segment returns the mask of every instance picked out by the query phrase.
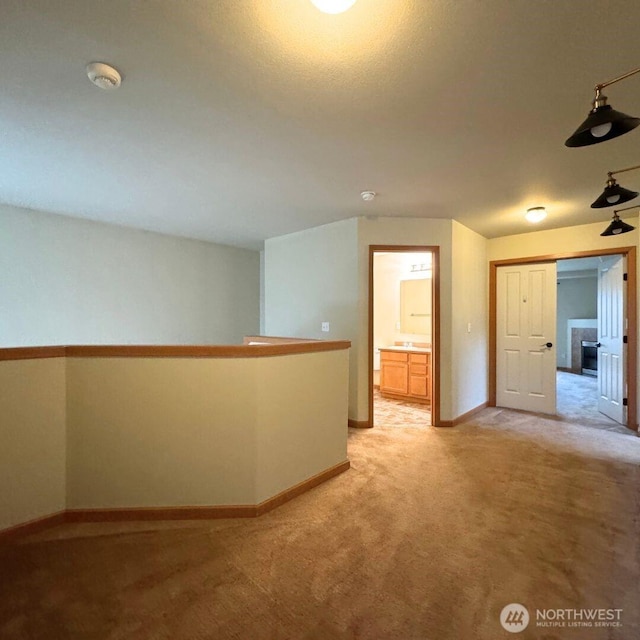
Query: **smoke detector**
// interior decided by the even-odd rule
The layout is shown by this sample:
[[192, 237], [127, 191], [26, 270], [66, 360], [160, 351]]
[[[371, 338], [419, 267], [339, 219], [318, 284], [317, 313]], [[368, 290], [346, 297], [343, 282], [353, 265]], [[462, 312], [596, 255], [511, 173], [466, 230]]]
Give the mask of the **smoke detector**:
[[106, 63], [98, 62], [94, 62], [87, 65], [86, 70], [88, 77], [95, 85], [104, 90], [110, 90], [117, 89], [120, 85], [122, 81], [120, 73], [114, 68]]
[[362, 191], [360, 195], [364, 201], [372, 201], [376, 197], [376, 193], [373, 191]]

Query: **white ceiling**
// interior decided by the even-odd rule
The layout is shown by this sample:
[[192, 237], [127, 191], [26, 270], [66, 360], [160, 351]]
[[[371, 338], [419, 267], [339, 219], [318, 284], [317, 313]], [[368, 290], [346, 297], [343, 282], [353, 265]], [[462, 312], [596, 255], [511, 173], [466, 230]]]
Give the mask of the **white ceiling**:
[[[588, 208], [604, 186], [607, 171], [640, 163], [640, 129], [617, 139], [587, 148], [567, 149], [563, 143], [587, 114], [595, 85], [640, 65], [640, 2], [633, 0], [358, 0], [350, 11], [336, 16], [322, 14], [307, 0], [2, 0], [0, 7], [0, 202], [253, 248], [267, 238], [350, 217], [368, 215], [453, 218], [490, 238], [534, 229], [523, 218], [525, 208], [546, 204], [550, 217], [535, 229], [601, 221], [605, 227], [613, 211]], [[106, 61], [117, 67], [125, 78], [119, 91], [106, 93], [90, 84], [83, 69], [90, 61]], [[640, 74], [606, 90], [613, 107], [628, 113], [640, 115]], [[640, 171], [619, 176], [622, 186], [639, 189]], [[380, 194], [374, 202], [363, 202], [358, 194], [368, 188]]]

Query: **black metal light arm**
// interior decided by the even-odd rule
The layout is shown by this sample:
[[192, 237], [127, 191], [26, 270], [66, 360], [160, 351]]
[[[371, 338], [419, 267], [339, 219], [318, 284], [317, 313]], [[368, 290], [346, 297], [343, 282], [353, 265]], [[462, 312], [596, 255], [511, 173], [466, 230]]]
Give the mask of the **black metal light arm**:
[[608, 172], [608, 175], [610, 179], [613, 175], [621, 173], [638, 169], [640, 169], [640, 165], [637, 165], [630, 167], [619, 170]]
[[640, 67], [632, 70], [628, 72], [609, 81], [595, 85], [595, 90], [598, 91], [604, 88], [627, 78], [640, 72]]

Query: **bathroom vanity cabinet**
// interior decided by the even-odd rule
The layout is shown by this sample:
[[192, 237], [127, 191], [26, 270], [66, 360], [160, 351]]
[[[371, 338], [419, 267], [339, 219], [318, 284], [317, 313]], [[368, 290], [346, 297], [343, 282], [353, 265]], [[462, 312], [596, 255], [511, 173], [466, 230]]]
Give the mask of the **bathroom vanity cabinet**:
[[398, 399], [404, 399], [409, 401], [431, 403], [431, 349], [404, 347], [380, 348], [380, 395]]

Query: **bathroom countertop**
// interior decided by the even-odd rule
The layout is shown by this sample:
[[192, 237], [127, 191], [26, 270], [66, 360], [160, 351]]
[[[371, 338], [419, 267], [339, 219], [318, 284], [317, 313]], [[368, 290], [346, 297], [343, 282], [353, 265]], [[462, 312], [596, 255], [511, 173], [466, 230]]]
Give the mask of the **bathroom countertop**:
[[412, 346], [408, 346], [394, 345], [395, 346], [380, 347], [379, 350], [382, 351], [386, 350], [387, 351], [414, 352], [431, 353], [432, 349], [430, 348]]

